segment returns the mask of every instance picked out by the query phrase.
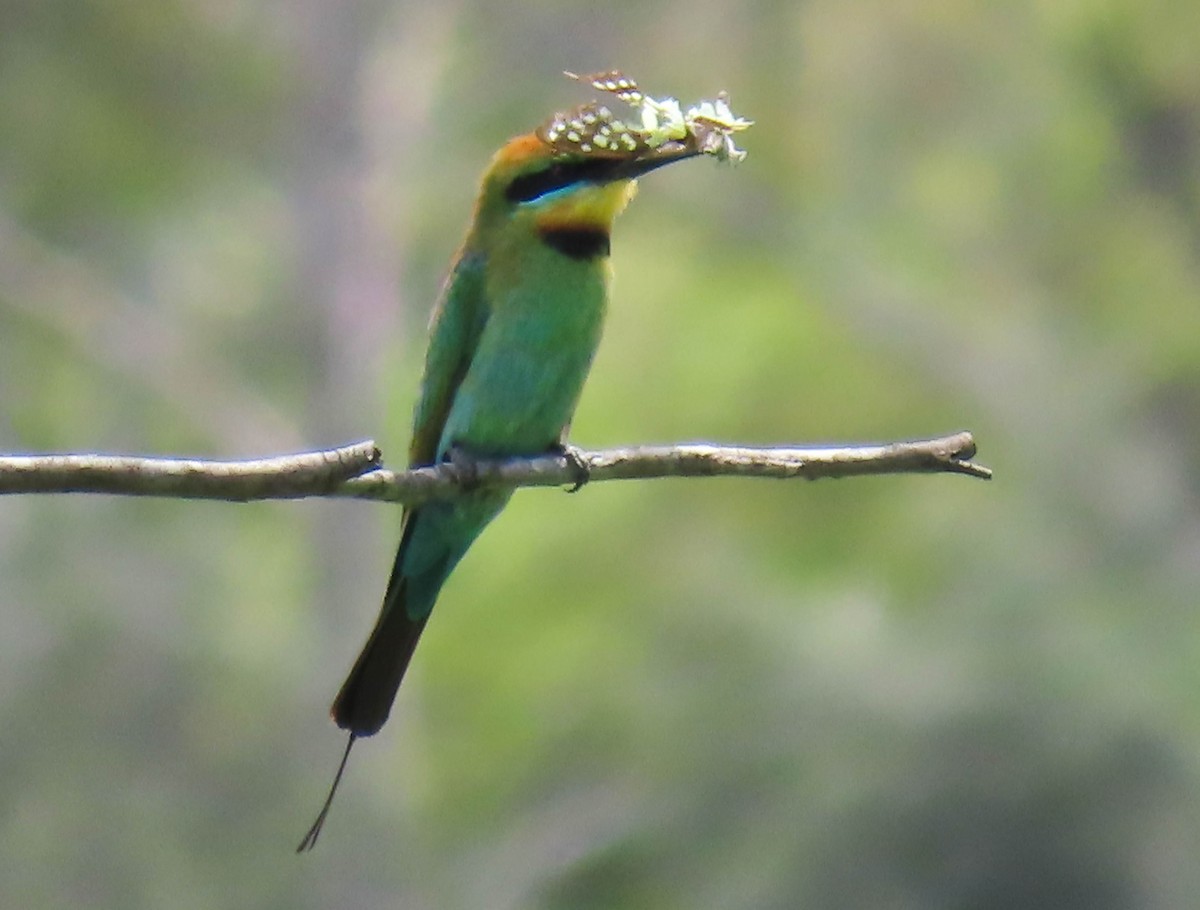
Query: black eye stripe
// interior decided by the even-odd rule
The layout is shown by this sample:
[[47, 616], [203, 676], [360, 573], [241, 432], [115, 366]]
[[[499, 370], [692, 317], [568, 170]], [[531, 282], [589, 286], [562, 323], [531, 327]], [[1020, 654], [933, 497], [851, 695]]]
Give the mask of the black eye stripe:
[[553, 162], [542, 169], [516, 177], [505, 189], [505, 196], [511, 203], [526, 203], [552, 192], [579, 182], [604, 182], [612, 172], [615, 164], [613, 160], [597, 158]]

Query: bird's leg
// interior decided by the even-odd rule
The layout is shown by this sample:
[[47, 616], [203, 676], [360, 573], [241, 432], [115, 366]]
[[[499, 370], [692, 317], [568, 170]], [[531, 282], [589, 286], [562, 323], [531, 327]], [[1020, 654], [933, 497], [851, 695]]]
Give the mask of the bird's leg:
[[567, 461], [573, 475], [574, 485], [566, 492], [574, 493], [580, 490], [590, 479], [591, 468], [588, 459], [582, 450], [567, 443], [564, 438], [550, 447], [547, 451], [562, 457]]
[[458, 443], [452, 443], [448, 449], [443, 459], [443, 464], [447, 466], [456, 484], [466, 491], [477, 489], [480, 485], [478, 466], [478, 458]]

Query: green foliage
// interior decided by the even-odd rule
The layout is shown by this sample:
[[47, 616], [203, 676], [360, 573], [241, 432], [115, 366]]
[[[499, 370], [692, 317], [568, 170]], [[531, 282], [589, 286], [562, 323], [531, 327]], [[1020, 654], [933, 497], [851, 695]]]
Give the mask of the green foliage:
[[430, 305], [469, 214], [472, 187], [494, 147], [587, 96], [557, 74], [619, 66], [678, 98], [726, 90], [755, 125], [736, 171], [702, 161], [648, 177], [614, 237], [615, 294], [606, 336], [572, 433], [582, 446], [708, 439], [757, 443], [881, 439], [971, 428], [998, 477], [990, 486], [949, 477], [880, 478], [800, 485], [730, 480], [595, 485], [576, 495], [523, 491], [471, 552], [445, 590], [388, 727], [359, 746], [317, 852], [293, 857], [342, 746], [324, 711], [376, 613], [400, 517], [381, 505], [316, 502], [243, 506], [70, 497], [6, 500], [0, 510], [0, 907], [270, 907], [1181, 907], [1198, 891], [1200, 717], [1200, 458], [1200, 39], [1191, 5], [1111, 3], [670, 5], [306, 4], [288, 12], [246, 0], [76, 5], [18, 0], [0, 9], [0, 449], [251, 455], [375, 437], [401, 462]]

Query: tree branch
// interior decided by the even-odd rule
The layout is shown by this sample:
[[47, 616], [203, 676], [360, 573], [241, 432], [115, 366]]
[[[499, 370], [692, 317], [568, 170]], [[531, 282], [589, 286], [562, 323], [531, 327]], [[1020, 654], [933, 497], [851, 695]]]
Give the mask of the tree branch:
[[379, 465], [380, 451], [369, 441], [335, 449], [259, 460], [219, 461], [78, 454], [23, 456], [0, 456], [0, 493], [104, 493], [121, 495], [240, 501], [332, 495], [342, 483]]
[[[380, 453], [371, 440], [335, 449], [253, 461], [217, 461], [89, 455], [0, 456], [0, 494], [77, 492], [235, 501], [321, 497], [344, 497], [408, 503], [460, 494], [465, 482], [460, 469], [450, 464], [398, 472], [380, 468]], [[588, 472], [589, 482], [669, 477], [736, 476], [809, 479], [895, 473], [957, 473], [990, 480], [991, 470], [971, 461], [977, 451], [971, 433], [963, 432], [944, 437], [878, 445], [806, 447], [749, 447], [702, 444], [633, 447], [598, 451], [571, 450]], [[549, 454], [536, 457], [481, 461], [471, 466], [469, 485], [560, 486], [575, 484], [579, 467], [564, 455]]]

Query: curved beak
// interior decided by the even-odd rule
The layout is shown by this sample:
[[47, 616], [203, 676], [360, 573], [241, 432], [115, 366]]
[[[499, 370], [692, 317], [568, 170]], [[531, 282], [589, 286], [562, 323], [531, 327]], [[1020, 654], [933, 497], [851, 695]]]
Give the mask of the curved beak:
[[647, 151], [636, 157], [617, 160], [612, 163], [610, 171], [605, 175], [607, 179], [617, 180], [622, 179], [634, 179], [661, 167], [701, 155], [701, 150], [694, 143], [668, 142], [657, 148]]

